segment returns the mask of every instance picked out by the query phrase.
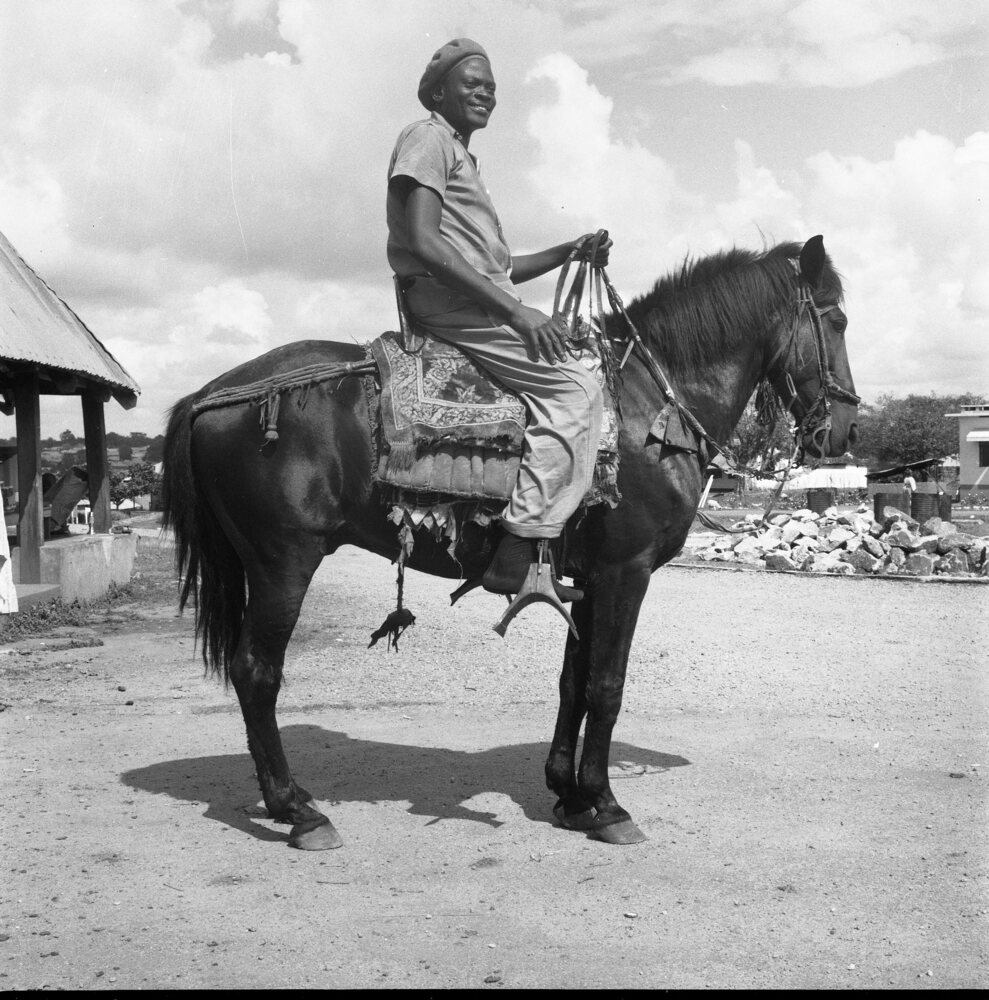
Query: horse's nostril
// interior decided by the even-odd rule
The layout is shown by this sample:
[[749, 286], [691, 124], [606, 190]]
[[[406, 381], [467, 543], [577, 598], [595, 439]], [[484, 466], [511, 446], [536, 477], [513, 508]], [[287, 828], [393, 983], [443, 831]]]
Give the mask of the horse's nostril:
[[852, 423], [849, 428], [848, 437], [849, 444], [855, 444], [859, 439], [859, 433], [857, 425], [858, 424]]

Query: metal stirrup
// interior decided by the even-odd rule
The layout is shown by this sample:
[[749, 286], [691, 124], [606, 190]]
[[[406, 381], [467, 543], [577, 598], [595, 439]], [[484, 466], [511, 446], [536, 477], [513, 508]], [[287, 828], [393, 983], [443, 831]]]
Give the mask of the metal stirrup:
[[550, 603], [564, 618], [574, 639], [579, 640], [578, 632], [571, 616], [556, 594], [553, 582], [555, 577], [555, 568], [547, 539], [539, 539], [537, 561], [530, 563], [525, 580], [519, 592], [510, 603], [502, 617], [493, 627], [494, 631], [504, 638], [508, 626], [517, 614], [530, 604], [539, 601]]

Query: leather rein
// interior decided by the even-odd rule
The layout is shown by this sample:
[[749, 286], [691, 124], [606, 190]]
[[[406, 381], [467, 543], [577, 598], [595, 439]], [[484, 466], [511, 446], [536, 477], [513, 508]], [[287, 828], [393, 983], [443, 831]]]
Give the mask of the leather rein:
[[[684, 420], [698, 436], [716, 452], [721, 453], [736, 471], [760, 475], [759, 470], [750, 469], [738, 461], [726, 446], [715, 441], [688, 408], [678, 400], [670, 382], [631, 320], [604, 267], [590, 264], [595, 258], [600, 244], [608, 237], [607, 230], [599, 230], [596, 234], [579, 239], [561, 268], [554, 301], [554, 315], [561, 315], [571, 332], [576, 332], [579, 321], [577, 316], [589, 269], [590, 273], [589, 309], [592, 328], [597, 304], [598, 327], [603, 337], [605, 330], [602, 285], [612, 311], [623, 319], [628, 332], [627, 346], [619, 366], [620, 372], [624, 367], [635, 348], [667, 401], [675, 406]], [[809, 286], [794, 262], [797, 280], [797, 309], [786, 346], [770, 369], [780, 365], [790, 399], [783, 404], [796, 420], [793, 409], [799, 398], [792, 377], [784, 366], [796, 347], [796, 336], [806, 312], [814, 334], [820, 384], [817, 397], [794, 429], [795, 448], [779, 489], [802, 450], [801, 442], [821, 409], [824, 414], [810, 437], [816, 448], [823, 454], [823, 441], [831, 428], [831, 400], [836, 399], [857, 405], [861, 398], [842, 387], [833, 374], [821, 317], [836, 306], [818, 307]], [[579, 254], [582, 258], [570, 289], [561, 309], [566, 278], [571, 264]]]

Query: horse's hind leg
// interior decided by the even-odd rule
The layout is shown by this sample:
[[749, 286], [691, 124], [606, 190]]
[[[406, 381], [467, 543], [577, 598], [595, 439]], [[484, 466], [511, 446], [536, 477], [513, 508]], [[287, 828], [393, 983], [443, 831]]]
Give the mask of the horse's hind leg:
[[318, 552], [307, 557], [295, 552], [298, 558], [290, 570], [276, 574], [268, 568], [263, 573], [257, 568], [249, 572], [249, 597], [239, 642], [229, 671], [230, 679], [237, 693], [247, 731], [248, 746], [255, 764], [260, 789], [269, 815], [277, 821], [292, 824], [288, 842], [293, 846], [309, 851], [341, 847], [342, 841], [329, 819], [313, 807], [311, 796], [294, 781], [285, 756], [276, 719], [276, 704], [281, 682], [286, 647], [298, 617], [309, 581], [320, 560]]

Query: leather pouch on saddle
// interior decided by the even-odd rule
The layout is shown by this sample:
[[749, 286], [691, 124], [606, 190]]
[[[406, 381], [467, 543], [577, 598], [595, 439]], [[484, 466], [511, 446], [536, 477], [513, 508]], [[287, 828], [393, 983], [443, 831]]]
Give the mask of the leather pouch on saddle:
[[674, 402], [668, 402], [653, 421], [648, 434], [648, 442], [656, 441], [662, 445], [676, 450], [698, 455], [701, 462], [706, 464], [709, 455], [707, 446], [695, 429], [688, 425], [679, 407]]

